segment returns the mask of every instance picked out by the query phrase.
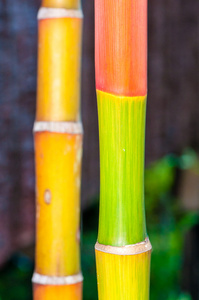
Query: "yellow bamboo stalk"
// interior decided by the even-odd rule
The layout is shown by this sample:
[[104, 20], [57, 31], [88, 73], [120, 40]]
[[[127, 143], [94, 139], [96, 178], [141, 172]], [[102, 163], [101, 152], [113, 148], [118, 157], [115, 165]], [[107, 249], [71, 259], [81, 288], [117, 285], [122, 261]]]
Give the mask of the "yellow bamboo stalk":
[[82, 296], [82, 279], [80, 263], [80, 248], [79, 244], [80, 236], [80, 190], [82, 143], [82, 126], [80, 120], [80, 78], [81, 56], [82, 14], [79, 1], [69, 0], [43, 0], [38, 16], [39, 25], [38, 50], [38, 72], [36, 121], [34, 126], [36, 181], [36, 252], [35, 256], [36, 264], [33, 278], [34, 300], [69, 299], [80, 300]]
[[103, 300], [110, 299], [108, 300], [135, 299], [149, 299], [149, 287], [150, 267], [151, 249], [151, 245], [148, 239], [145, 240], [147, 241], [140, 243], [122, 247], [115, 247], [103, 245], [97, 243], [95, 247], [96, 259], [97, 264], [98, 284], [98, 299]]
[[[65, 10], [61, 11], [54, 9], [44, 9], [40, 11], [39, 30], [39, 46], [38, 69], [37, 107], [36, 119], [39, 121], [77, 121], [79, 117], [80, 81], [80, 76], [79, 72], [81, 62], [80, 58], [81, 48], [81, 35], [82, 13], [78, 10], [70, 12], [70, 10]], [[52, 17], [58, 13], [59, 18], [54, 18]], [[70, 17], [60, 17], [65, 15]]]
[[63, 8], [72, 9], [76, 9], [80, 7], [80, 1], [78, 0], [55, 0], [57, 1], [53, 0], [43, 0], [42, 2], [42, 6], [44, 7], [48, 7]]
[[81, 283], [76, 283], [78, 284], [68, 285], [55, 285], [57, 286], [49, 285], [39, 285], [35, 284], [34, 289], [34, 299], [41, 300], [45, 299], [46, 300], [50, 300], [61, 299], [59, 300], [68, 299], [72, 299], [76, 300], [77, 299], [81, 299], [82, 290], [82, 286]]

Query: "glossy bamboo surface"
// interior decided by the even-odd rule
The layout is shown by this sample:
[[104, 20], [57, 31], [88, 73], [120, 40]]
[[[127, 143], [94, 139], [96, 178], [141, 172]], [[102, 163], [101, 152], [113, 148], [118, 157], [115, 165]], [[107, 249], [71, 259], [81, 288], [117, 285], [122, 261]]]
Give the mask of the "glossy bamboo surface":
[[81, 165], [82, 139], [81, 135], [66, 134], [47, 132], [37, 132], [35, 135], [35, 152], [36, 174], [36, 195], [37, 201], [36, 224], [36, 272], [40, 274], [51, 276], [65, 276], [79, 273], [80, 267], [79, 242], [80, 234], [79, 228], [80, 211], [80, 181]]
[[82, 283], [76, 283], [78, 284], [68, 285], [61, 285], [55, 286], [51, 285], [42, 285], [34, 284], [34, 300], [81, 300], [82, 298]]
[[36, 122], [34, 127], [36, 180], [36, 256], [35, 271], [33, 279], [34, 300], [61, 300], [65, 299], [82, 300], [82, 282], [80, 262], [80, 192], [82, 145], [82, 137], [80, 119], [80, 80], [81, 58], [82, 14], [79, 0], [42, 0], [42, 7], [38, 14], [38, 69]]
[[98, 240], [96, 254], [98, 293], [99, 300], [149, 300], [150, 260], [151, 251], [144, 248], [139, 252], [125, 252], [131, 245], [133, 249], [147, 240], [144, 195], [144, 163], [145, 141], [145, 124], [147, 89], [147, 0], [95, 0], [95, 50], [96, 82], [98, 109], [100, 152], [100, 207]]
[[151, 253], [150, 251], [135, 255], [120, 255], [110, 254], [102, 252], [96, 250], [96, 254], [98, 290], [99, 299], [102, 300], [149, 300], [149, 289], [150, 267], [150, 261]]
[[53, 18], [39, 20], [39, 34], [38, 41], [39, 45], [38, 54], [38, 72], [37, 105], [36, 121], [75, 121], [79, 120], [80, 98], [80, 79], [81, 57], [81, 46], [82, 24], [82, 18]]
[[98, 242], [105, 245], [118, 246], [133, 244], [144, 241], [146, 237], [145, 208], [144, 203], [144, 166], [145, 124], [146, 102], [146, 96], [134, 97], [121, 97], [98, 91], [97, 90], [100, 146], [100, 212], [99, 221]]
[[127, 96], [145, 96], [147, 93], [147, 0], [95, 0], [95, 55], [96, 77], [96, 88], [102, 91], [118, 95]]

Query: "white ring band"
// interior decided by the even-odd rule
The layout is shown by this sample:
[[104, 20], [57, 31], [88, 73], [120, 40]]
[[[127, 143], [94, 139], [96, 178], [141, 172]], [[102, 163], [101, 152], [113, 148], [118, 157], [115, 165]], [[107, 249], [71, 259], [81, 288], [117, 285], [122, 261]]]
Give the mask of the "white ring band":
[[118, 247], [106, 245], [100, 244], [97, 242], [95, 246], [95, 249], [99, 251], [111, 254], [120, 255], [134, 255], [139, 254], [153, 250], [150, 242], [148, 238], [146, 238], [145, 241], [136, 244], [124, 246]]
[[82, 134], [83, 132], [82, 122], [54, 122], [48, 121], [50, 122], [44, 121], [36, 121], [34, 124], [33, 132], [42, 132], [46, 131], [50, 132], [61, 133], [78, 134]]
[[49, 8], [41, 7], [38, 12], [38, 17], [37, 15], [38, 20], [44, 19], [61, 18], [83, 18], [83, 15], [82, 10], [78, 9], [76, 10], [72, 9], [56, 8]]
[[49, 285], [70, 285], [78, 283], [83, 281], [83, 277], [81, 273], [71, 276], [62, 277], [52, 276], [41, 275], [37, 273], [34, 273], [32, 278], [32, 282], [36, 284]]

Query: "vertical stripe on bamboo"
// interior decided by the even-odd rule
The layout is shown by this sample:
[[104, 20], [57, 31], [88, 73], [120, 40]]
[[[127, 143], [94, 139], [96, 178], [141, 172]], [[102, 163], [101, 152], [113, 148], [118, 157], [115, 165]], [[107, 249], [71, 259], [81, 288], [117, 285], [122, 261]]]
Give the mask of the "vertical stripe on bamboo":
[[144, 206], [144, 188], [143, 184], [144, 178], [144, 150], [145, 128], [146, 97], [126, 97], [116, 96], [99, 91], [97, 91], [100, 146], [100, 212], [99, 221], [98, 242], [102, 244], [116, 246], [121, 246], [138, 243], [144, 240], [146, 236], [146, 230]]
[[96, 251], [97, 270], [98, 276], [98, 294], [100, 300], [139, 300], [144, 300], [149, 298], [149, 289], [150, 267], [150, 259], [151, 253], [150, 251], [135, 255], [117, 255], [101, 252], [97, 250]]

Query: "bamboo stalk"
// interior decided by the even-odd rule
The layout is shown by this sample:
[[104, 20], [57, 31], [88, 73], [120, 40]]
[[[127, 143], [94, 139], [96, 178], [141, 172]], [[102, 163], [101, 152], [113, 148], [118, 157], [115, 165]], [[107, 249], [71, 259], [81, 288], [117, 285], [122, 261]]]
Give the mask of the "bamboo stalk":
[[36, 179], [36, 261], [35, 272], [33, 276], [34, 300], [71, 299], [78, 300], [82, 299], [82, 279], [80, 263], [80, 249], [79, 245], [80, 235], [80, 185], [81, 173], [82, 139], [83, 130], [80, 120], [80, 78], [81, 56], [82, 14], [79, 1], [71, 0], [43, 0], [38, 16], [39, 25], [38, 50], [38, 71], [36, 120], [34, 127], [35, 153]]
[[120, 300], [140, 299], [145, 300], [149, 299], [149, 288], [151, 245], [146, 232], [144, 196], [144, 164], [145, 124], [147, 89], [147, 0], [123, 0], [119, 1], [109, 0], [95, 0], [95, 48], [96, 82], [98, 109], [100, 146], [100, 207], [98, 241], [95, 247], [97, 268], [98, 290], [99, 299]]
[[43, 0], [42, 3], [42, 7], [60, 8], [72, 9], [76, 9], [80, 8], [80, 0], [55, 0], [57, 1], [53, 0]]

